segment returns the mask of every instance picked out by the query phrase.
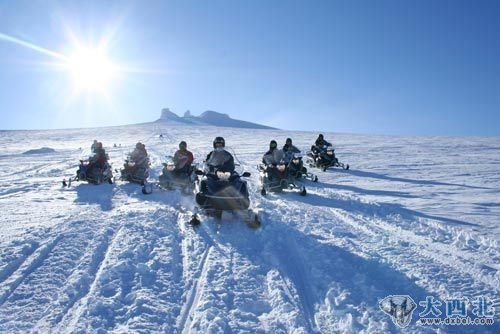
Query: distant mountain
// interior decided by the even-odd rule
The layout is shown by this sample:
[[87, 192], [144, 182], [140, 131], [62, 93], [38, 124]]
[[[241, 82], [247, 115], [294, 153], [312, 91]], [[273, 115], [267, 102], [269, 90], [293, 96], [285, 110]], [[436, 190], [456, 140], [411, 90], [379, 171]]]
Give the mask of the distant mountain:
[[210, 125], [224, 127], [246, 128], [261, 129], [276, 129], [271, 127], [255, 123], [240, 120], [232, 119], [229, 115], [208, 110], [204, 112], [199, 116], [193, 116], [189, 110], [185, 112], [184, 116], [181, 117], [169, 110], [169, 108], [164, 108], [161, 113], [161, 117], [155, 122], [164, 122], [180, 124]]

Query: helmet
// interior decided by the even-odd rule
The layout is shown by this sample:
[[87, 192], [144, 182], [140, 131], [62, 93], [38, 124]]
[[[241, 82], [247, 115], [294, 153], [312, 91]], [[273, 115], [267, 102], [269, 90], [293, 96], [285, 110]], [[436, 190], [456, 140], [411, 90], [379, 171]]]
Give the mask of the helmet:
[[277, 142], [275, 140], [271, 140], [270, 142], [270, 146], [269, 146], [271, 150], [276, 149], [277, 147]]
[[292, 143], [292, 139], [291, 138], [287, 138], [286, 140], [286, 144], [289, 145], [293, 144]]
[[323, 134], [319, 134], [318, 138], [323, 139]]
[[185, 141], [181, 141], [179, 144], [179, 149], [186, 149], [187, 147], [187, 143]]
[[213, 142], [213, 146], [215, 150], [216, 147], [225, 147], [225, 141], [223, 137], [216, 137]]
[[103, 146], [102, 142], [97, 142], [95, 147], [98, 149], [102, 149], [103, 147]]
[[141, 142], [137, 142], [136, 144], [136, 148], [139, 149], [141, 149], [143, 144]]

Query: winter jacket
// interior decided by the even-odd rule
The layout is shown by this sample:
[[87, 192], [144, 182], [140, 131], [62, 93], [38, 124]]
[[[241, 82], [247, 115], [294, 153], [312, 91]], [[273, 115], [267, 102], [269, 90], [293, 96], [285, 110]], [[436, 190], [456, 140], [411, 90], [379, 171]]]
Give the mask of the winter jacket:
[[289, 153], [300, 153], [300, 151], [297, 147], [293, 145], [289, 145], [285, 144], [283, 147], [283, 151]]
[[319, 150], [322, 147], [326, 145], [327, 146], [332, 146], [331, 143], [330, 143], [323, 139], [318, 138], [315, 143], [315, 145]]
[[190, 167], [194, 159], [192, 152], [191, 152], [187, 150], [177, 150], [174, 155], [173, 159], [175, 166], [175, 170], [187, 169]]
[[108, 159], [107, 155], [104, 149], [100, 148], [101, 149], [95, 149], [95, 154], [90, 159], [90, 164], [97, 166], [102, 168], [107, 163]]
[[134, 162], [137, 165], [142, 165], [146, 163], [148, 159], [148, 154], [146, 150], [147, 149], [143, 149], [135, 148], [130, 155], [130, 161]]

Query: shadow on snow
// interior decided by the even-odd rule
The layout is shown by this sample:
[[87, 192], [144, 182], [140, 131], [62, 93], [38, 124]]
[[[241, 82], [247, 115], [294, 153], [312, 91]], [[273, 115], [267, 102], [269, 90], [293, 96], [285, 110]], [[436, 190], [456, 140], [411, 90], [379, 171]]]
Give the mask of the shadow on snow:
[[337, 170], [340, 172], [360, 177], [366, 177], [384, 180], [391, 181], [409, 183], [421, 185], [451, 186], [456, 187], [461, 187], [465, 188], [476, 189], [491, 190], [492, 188], [476, 186], [472, 186], [461, 184], [449, 183], [430, 180], [420, 180], [405, 178], [398, 177], [394, 177], [382, 174], [377, 173], [358, 170]]
[[76, 187], [77, 198], [75, 199], [75, 203], [80, 204], [98, 204], [103, 211], [108, 211], [112, 210], [112, 198], [114, 194], [115, 185], [107, 184], [96, 185], [83, 183]]
[[379, 311], [378, 302], [386, 296], [398, 294], [410, 295], [416, 302], [424, 300], [429, 293], [403, 274], [386, 264], [381, 263], [374, 259], [366, 259], [334, 245], [324, 243], [316, 236], [307, 235], [286, 224], [276, 222], [265, 226], [261, 233], [241, 232], [241, 226], [229, 223], [219, 235], [218, 242], [232, 245], [238, 253], [245, 255], [259, 270], [263, 280], [268, 272], [276, 269], [285, 282], [290, 282], [298, 295], [298, 307], [301, 311], [303, 319], [299, 322], [311, 332], [328, 330], [331, 325], [317, 320], [322, 316], [318, 313], [321, 308], [324, 315], [334, 318], [334, 322], [340, 323], [347, 312], [355, 318], [352, 325], [356, 331], [367, 328], [357, 321], [363, 317], [363, 307], [375, 310], [377, 320], [386, 320], [396, 330], [389, 317]]

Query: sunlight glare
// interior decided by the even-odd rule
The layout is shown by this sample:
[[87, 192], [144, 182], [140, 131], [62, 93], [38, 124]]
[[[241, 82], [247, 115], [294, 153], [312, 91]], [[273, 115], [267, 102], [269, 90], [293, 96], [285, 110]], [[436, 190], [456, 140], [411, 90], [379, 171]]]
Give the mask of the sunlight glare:
[[81, 47], [76, 49], [70, 57], [68, 63], [69, 68], [72, 74], [76, 88], [79, 92], [83, 90], [88, 91], [106, 93], [112, 81], [115, 77], [117, 71], [116, 67], [108, 58], [104, 50], [97, 48], [85, 48]]

